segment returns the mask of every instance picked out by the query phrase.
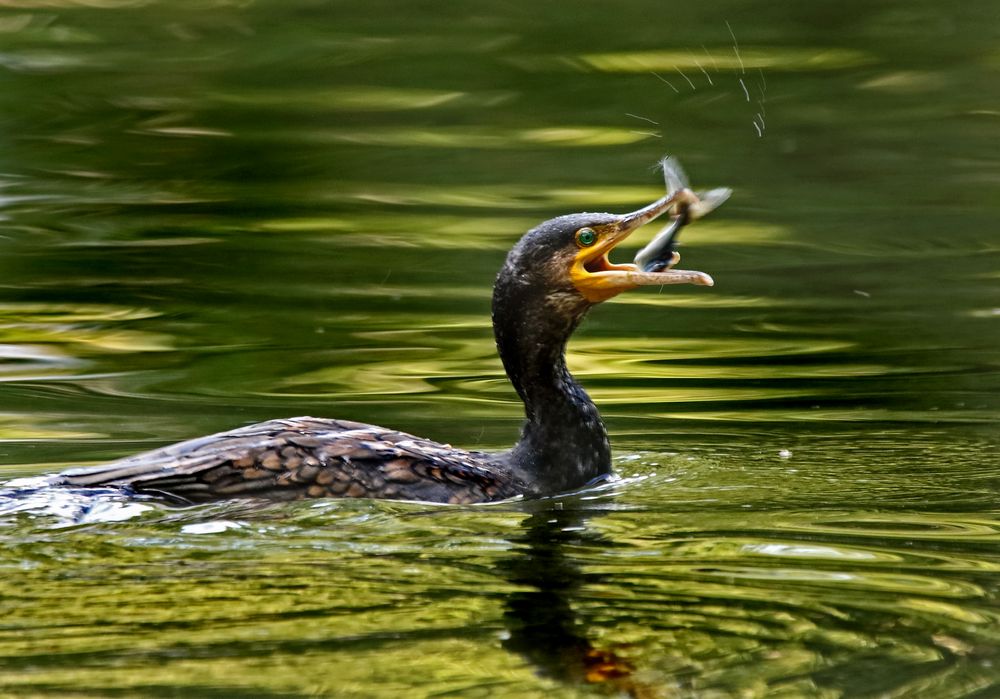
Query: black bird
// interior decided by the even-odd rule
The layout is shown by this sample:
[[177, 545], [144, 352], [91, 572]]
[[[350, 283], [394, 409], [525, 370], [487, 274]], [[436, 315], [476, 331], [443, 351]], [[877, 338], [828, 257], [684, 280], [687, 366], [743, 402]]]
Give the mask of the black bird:
[[[494, 285], [492, 317], [498, 351], [509, 379], [525, 406], [525, 420], [520, 438], [511, 450], [497, 454], [467, 451], [382, 427], [347, 421], [307, 417], [273, 420], [172, 445], [93, 468], [68, 470], [51, 478], [51, 485], [118, 488], [126, 493], [162, 496], [181, 502], [197, 502], [232, 497], [259, 497], [278, 500], [312, 497], [369, 497], [456, 503], [485, 502], [517, 496], [544, 496], [571, 490], [605, 478], [611, 473], [611, 452], [607, 433], [595, 404], [570, 374], [565, 363], [565, 344], [591, 307], [637, 286], [687, 283], [711, 287], [713, 280], [705, 273], [672, 269], [679, 256], [672, 249], [679, 226], [689, 220], [689, 210], [711, 210], [689, 188], [671, 186], [671, 191], [652, 204], [629, 214], [579, 213], [548, 220], [525, 234], [509, 253]], [[669, 211], [674, 219], [668, 234], [659, 236], [639, 255], [658, 260], [657, 271], [647, 271], [634, 264], [612, 264], [607, 254], [640, 226]]]

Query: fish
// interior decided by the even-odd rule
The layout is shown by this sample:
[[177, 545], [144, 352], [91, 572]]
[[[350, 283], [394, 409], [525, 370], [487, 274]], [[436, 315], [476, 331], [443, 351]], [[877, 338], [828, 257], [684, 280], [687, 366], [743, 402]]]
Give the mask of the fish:
[[679, 261], [679, 254], [675, 251], [679, 231], [691, 221], [701, 218], [719, 207], [732, 195], [731, 188], [718, 188], [696, 193], [690, 190], [687, 177], [676, 158], [667, 156], [660, 162], [669, 196], [675, 197], [679, 200], [671, 214], [671, 221], [645, 246], [635, 255], [634, 262], [639, 269], [645, 272], [658, 272], [671, 267]]

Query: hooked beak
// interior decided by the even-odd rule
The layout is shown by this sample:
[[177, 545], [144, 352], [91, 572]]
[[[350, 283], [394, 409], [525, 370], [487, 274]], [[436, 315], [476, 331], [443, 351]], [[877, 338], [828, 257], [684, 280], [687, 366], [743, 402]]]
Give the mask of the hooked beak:
[[574, 259], [570, 272], [572, 282], [579, 292], [591, 303], [599, 303], [629, 289], [649, 285], [683, 284], [687, 283], [712, 287], [714, 283], [709, 275], [698, 271], [675, 270], [671, 268], [680, 258], [675, 252], [672, 262], [662, 271], [646, 272], [634, 264], [613, 264], [608, 258], [609, 252], [641, 226], [676, 207], [697, 205], [700, 199], [689, 189], [685, 188], [668, 195], [636, 211], [623, 215], [613, 222], [592, 227], [598, 234], [597, 242], [591, 246], [581, 248]]

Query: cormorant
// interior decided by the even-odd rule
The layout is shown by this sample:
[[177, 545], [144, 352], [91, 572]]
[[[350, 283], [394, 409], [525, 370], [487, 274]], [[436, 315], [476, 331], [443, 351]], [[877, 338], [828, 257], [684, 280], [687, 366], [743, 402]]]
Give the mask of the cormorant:
[[[370, 497], [454, 503], [488, 502], [518, 496], [545, 496], [575, 489], [607, 477], [611, 472], [611, 451], [605, 426], [594, 403], [570, 374], [565, 363], [565, 344], [590, 308], [626, 290], [645, 285], [688, 284], [711, 286], [714, 281], [705, 273], [673, 269], [679, 257], [673, 248], [681, 226], [718, 206], [730, 191], [717, 189], [699, 196], [688, 189], [681, 170], [668, 159], [663, 162], [669, 192], [653, 203], [629, 214], [580, 213], [556, 217], [527, 232], [509, 253], [493, 287], [492, 316], [497, 348], [506, 373], [525, 407], [525, 420], [519, 441], [510, 451], [494, 454], [459, 449], [391, 429], [349, 421], [308, 417], [277, 419], [179, 443], [96, 467], [66, 471], [53, 477], [51, 485], [118, 488], [127, 493], [163, 496], [186, 503], [233, 497], [258, 497], [279, 500], [313, 497]], [[669, 211], [673, 221], [635, 257], [639, 264], [613, 264], [607, 254], [642, 225]]]

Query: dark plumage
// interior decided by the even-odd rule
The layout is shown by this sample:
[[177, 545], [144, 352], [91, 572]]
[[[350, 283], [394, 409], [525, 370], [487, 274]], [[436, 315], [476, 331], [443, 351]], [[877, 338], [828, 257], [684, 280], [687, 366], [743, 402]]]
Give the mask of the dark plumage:
[[525, 420], [520, 439], [511, 450], [497, 454], [467, 451], [388, 429], [360, 423], [308, 417], [274, 420], [180, 443], [97, 467], [67, 471], [52, 478], [52, 484], [67, 486], [111, 486], [132, 493], [163, 496], [185, 502], [249, 496], [279, 500], [312, 497], [373, 497], [455, 503], [494, 501], [518, 495], [542, 496], [580, 487], [611, 474], [610, 444], [597, 408], [565, 365], [565, 344], [590, 307], [626, 289], [649, 284], [693, 283], [711, 285], [708, 275], [671, 269], [650, 273], [631, 265], [612, 265], [606, 254], [642, 224], [670, 210], [675, 216], [698, 198], [683, 188], [630, 215], [576, 214], [552, 219], [527, 232], [511, 251], [497, 278], [493, 294], [492, 315], [498, 351], [507, 374], [525, 406]]
[[280, 500], [310, 497], [376, 497], [456, 503], [480, 502], [510, 497], [524, 491], [524, 485], [483, 452], [466, 452], [400, 432], [362, 423], [306, 417], [273, 420], [180, 443], [117, 461], [97, 468], [64, 472], [59, 476], [61, 484], [74, 486], [117, 485], [136, 493], [159, 495], [189, 503], [230, 497], [259, 496]]

